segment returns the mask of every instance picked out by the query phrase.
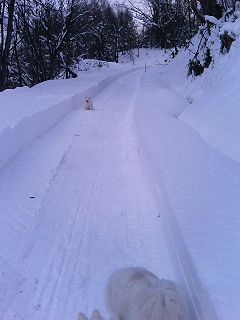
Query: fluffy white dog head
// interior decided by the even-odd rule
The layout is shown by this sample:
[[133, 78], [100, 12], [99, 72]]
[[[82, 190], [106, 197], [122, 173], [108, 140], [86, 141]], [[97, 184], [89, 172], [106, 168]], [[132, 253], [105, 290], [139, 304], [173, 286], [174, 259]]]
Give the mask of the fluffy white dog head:
[[114, 319], [129, 320], [187, 320], [187, 310], [182, 293], [178, 286], [175, 282], [168, 280], [160, 280], [152, 273], [146, 269], [138, 267], [133, 268], [127, 268], [118, 270], [111, 276], [106, 289], [106, 299], [107, 305]]
[[78, 320], [104, 320], [100, 313], [96, 308], [93, 312], [91, 317], [89, 319], [84, 313], [80, 312], [78, 315]]

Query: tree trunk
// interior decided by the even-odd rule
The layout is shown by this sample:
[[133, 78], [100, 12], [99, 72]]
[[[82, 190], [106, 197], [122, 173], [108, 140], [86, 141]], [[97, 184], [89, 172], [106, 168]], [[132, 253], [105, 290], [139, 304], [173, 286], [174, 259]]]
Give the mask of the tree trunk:
[[15, 5], [15, 0], [11, 0], [9, 1], [8, 10], [8, 20], [6, 34], [6, 38], [3, 51], [2, 50], [2, 55], [0, 59], [0, 73], [1, 71], [0, 80], [0, 91], [3, 91], [6, 87], [7, 76], [8, 70], [8, 59], [10, 50], [11, 40], [12, 40], [13, 26], [14, 11]]
[[201, 23], [203, 24], [205, 23], [205, 19], [204, 17], [200, 12], [197, 7], [197, 1], [195, 0], [191, 0], [191, 7], [194, 13]]

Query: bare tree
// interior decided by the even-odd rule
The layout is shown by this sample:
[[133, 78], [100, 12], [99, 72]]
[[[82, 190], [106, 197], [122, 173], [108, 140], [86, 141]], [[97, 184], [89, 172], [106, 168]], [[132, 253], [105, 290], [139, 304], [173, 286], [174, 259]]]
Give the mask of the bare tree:
[[201, 10], [199, 10], [197, 4], [197, 0], [191, 0], [191, 3], [192, 9], [195, 14], [202, 24], [206, 22], [204, 16], [207, 15], [213, 16], [217, 18], [217, 19], [221, 17], [223, 13], [223, 6], [220, 4], [215, 0], [199, 0], [201, 6]]
[[3, 0], [0, 4], [0, 91], [2, 91], [6, 88], [7, 82], [8, 73], [9, 57], [11, 46], [13, 31], [13, 25], [15, 5], [15, 0]]
[[180, 46], [184, 44], [186, 40], [191, 38], [196, 30], [194, 27], [194, 19], [192, 16], [192, 10], [189, 1], [175, 0], [142, 0], [140, 4], [136, 5], [132, 0], [129, 0], [131, 10], [134, 12], [135, 16], [145, 27], [145, 36], [149, 36], [150, 46], [156, 46], [164, 48], [167, 48]]
[[67, 77], [75, 77], [74, 67], [82, 56], [110, 61], [118, 61], [119, 52], [132, 49], [136, 42], [136, 29], [131, 12], [126, 9], [117, 10], [106, 0], [12, 0], [0, 0], [0, 90], [26, 85], [31, 86], [43, 81], [55, 78], [62, 74]]

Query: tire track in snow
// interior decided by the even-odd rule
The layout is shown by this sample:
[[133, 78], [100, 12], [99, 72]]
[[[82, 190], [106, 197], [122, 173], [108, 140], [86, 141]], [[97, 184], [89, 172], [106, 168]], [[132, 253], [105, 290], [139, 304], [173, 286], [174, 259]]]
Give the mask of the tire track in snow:
[[[43, 272], [43, 278], [48, 277], [46, 278], [51, 278], [51, 274], [54, 274], [57, 280], [51, 282], [51, 287], [47, 282], [46, 285], [39, 289], [36, 295], [35, 303], [34, 304], [37, 308], [41, 306], [46, 301], [48, 301], [48, 306], [45, 307], [46, 311], [45, 310], [47, 316], [54, 305], [53, 301], [56, 294], [57, 288], [60, 287], [61, 279], [61, 274], [64, 273], [64, 268], [61, 263], [57, 258], [57, 253], [53, 252], [51, 260], [53, 262], [50, 267], [46, 267], [47, 273]], [[96, 194], [100, 192], [101, 189], [100, 182], [96, 188], [96, 185], [99, 180], [98, 176], [101, 171], [101, 162], [99, 162], [96, 170], [97, 174], [92, 181], [92, 183], [85, 192], [85, 196], [83, 193], [83, 198], [90, 199], [86, 195], [87, 193]], [[107, 131], [109, 131], [108, 126], [105, 124], [101, 139], [103, 141]], [[89, 222], [87, 225], [85, 224], [82, 230], [82, 238], [83, 240], [86, 233], [85, 230], [88, 228]], [[86, 210], [87, 212], [90, 200], [87, 200]], [[110, 124], [112, 123], [114, 116], [110, 117]], [[65, 165], [71, 168], [71, 164], [66, 163]], [[102, 155], [103, 159], [104, 151], [104, 145], [102, 151]], [[66, 266], [67, 264], [67, 259], [64, 259]], [[82, 241], [78, 241], [80, 242], [79, 249]], [[78, 253], [78, 257], [82, 254]], [[86, 273], [89, 273], [87, 268]], [[86, 274], [86, 279], [88, 279], [88, 277]], [[95, 198], [96, 201], [96, 195]], [[73, 272], [74, 274], [74, 269]]]
[[[100, 160], [95, 167], [95, 175], [91, 177], [90, 181], [83, 185], [83, 190], [78, 190], [84, 200], [85, 206], [79, 204], [79, 198], [78, 201], [78, 205], [76, 210], [72, 210], [72, 217], [75, 217], [76, 227], [81, 225], [81, 229], [75, 230], [71, 227], [69, 231], [72, 234], [67, 246], [68, 252], [64, 251], [59, 257], [58, 244], [61, 245], [65, 234], [67, 230], [64, 227], [62, 231], [62, 236], [55, 240], [56, 244], [53, 249], [51, 257], [49, 260], [50, 264], [46, 266], [46, 270], [42, 275], [42, 281], [44, 284], [42, 288], [41, 286], [36, 294], [34, 305], [37, 307], [44, 306], [44, 314], [51, 317], [52, 310], [55, 309], [56, 303], [54, 303], [57, 293], [61, 288], [61, 282], [66, 270], [72, 262], [70, 258], [72, 258], [72, 254], [71, 250], [74, 242], [78, 242], [78, 250], [77, 256], [81, 256], [80, 250], [86, 234], [89, 229], [89, 222], [90, 218], [87, 214], [91, 201], [92, 194], [97, 194], [100, 189], [100, 185], [98, 184], [101, 165]], [[69, 168], [71, 169], [71, 151], [67, 158], [67, 155], [58, 172], [64, 171]], [[55, 193], [54, 185], [48, 194], [48, 198], [55, 198], [51, 195]], [[84, 219], [81, 224], [77, 223], [78, 212]], [[102, 141], [106, 131], [107, 125], [103, 126]], [[71, 145], [72, 152], [77, 147], [76, 143]], [[77, 260], [72, 271], [73, 275], [76, 270]], [[49, 282], [43, 279], [51, 279], [55, 278]], [[60, 181], [56, 181], [57, 189]], [[104, 148], [100, 151], [103, 155]], [[89, 163], [89, 168], [94, 167]], [[82, 119], [79, 124], [82, 125]], [[94, 165], [94, 159], [92, 158], [92, 161]], [[67, 306], [65, 303], [64, 310]], [[79, 188], [77, 184], [75, 188]], [[85, 120], [83, 124], [86, 123], [86, 118]], [[68, 220], [68, 214], [66, 218]], [[81, 235], [79, 239], [79, 234]], [[46, 207], [48, 207], [47, 203]]]
[[[79, 230], [75, 230], [73, 237], [73, 241], [78, 242], [78, 247], [76, 256], [81, 257], [82, 246], [85, 246], [89, 244], [87, 237], [88, 232], [87, 231], [93, 228], [94, 220], [94, 215], [87, 215], [86, 212], [88, 212], [91, 205], [92, 198], [92, 194], [94, 194], [94, 201], [97, 201], [101, 192], [102, 186], [102, 181], [101, 170], [102, 164], [100, 160], [96, 170], [96, 174], [92, 182], [91, 186], [85, 190], [84, 197], [87, 201], [84, 205], [79, 202], [78, 204], [78, 208], [75, 212], [85, 212], [86, 220], [84, 227], [82, 229], [82, 235], [79, 241], [78, 236]], [[69, 253], [69, 259], [66, 259], [66, 263], [58, 280], [57, 287], [55, 291], [54, 303], [52, 305], [49, 309], [50, 310], [49, 314], [54, 316], [55, 310], [57, 309], [58, 299], [57, 297], [58, 293], [61, 289], [62, 282], [64, 281], [62, 275], [67, 268], [68, 270], [68, 264], [71, 264], [71, 253]], [[79, 264], [79, 259], [76, 259], [73, 268], [72, 273], [73, 275], [77, 272]], [[103, 133], [101, 138], [104, 142], [104, 137], [106, 133], [109, 129], [109, 124], [107, 123], [104, 127]], [[87, 282], [89, 275], [89, 270], [88, 264], [85, 273], [85, 278]], [[81, 299], [86, 302], [86, 291], [85, 293], [86, 288], [84, 288]], [[105, 146], [103, 145], [100, 156], [103, 157], [105, 153]], [[74, 280], [74, 275], [69, 282], [69, 286], [71, 287]], [[68, 304], [67, 302], [64, 309], [67, 309]], [[90, 193], [90, 197], [86, 196]]]

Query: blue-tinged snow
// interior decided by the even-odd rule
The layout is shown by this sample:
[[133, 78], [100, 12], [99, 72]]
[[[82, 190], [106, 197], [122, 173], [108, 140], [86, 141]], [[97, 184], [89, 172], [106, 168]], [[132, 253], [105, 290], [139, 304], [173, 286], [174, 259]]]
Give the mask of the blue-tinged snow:
[[[120, 65], [112, 64], [107, 67], [80, 72], [78, 79], [49, 81], [30, 89], [26, 88], [6, 91], [0, 94], [0, 271], [0, 319], [64, 320], [76, 319], [79, 311], [90, 314], [95, 307], [108, 319], [104, 303], [104, 288], [109, 274], [116, 268], [138, 265], [148, 268], [158, 276], [178, 280], [186, 290], [191, 311], [190, 319], [213, 320], [239, 320], [240, 309], [239, 305], [240, 261], [238, 246], [240, 242], [240, 169], [239, 110], [237, 106], [240, 96], [238, 75], [240, 70], [239, 44], [236, 40], [228, 55], [216, 57], [214, 68], [210, 67], [202, 76], [194, 80], [186, 77], [189, 54], [185, 50], [169, 63], [168, 54], [157, 50], [140, 50], [140, 58], [135, 55], [134, 62], [126, 63], [127, 57], [121, 57]], [[86, 94], [93, 96], [94, 111], [90, 112], [83, 109], [83, 101]]]

